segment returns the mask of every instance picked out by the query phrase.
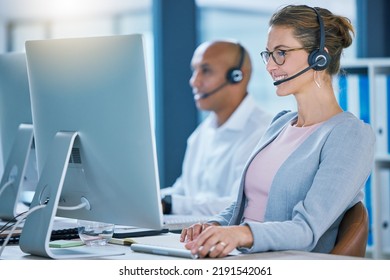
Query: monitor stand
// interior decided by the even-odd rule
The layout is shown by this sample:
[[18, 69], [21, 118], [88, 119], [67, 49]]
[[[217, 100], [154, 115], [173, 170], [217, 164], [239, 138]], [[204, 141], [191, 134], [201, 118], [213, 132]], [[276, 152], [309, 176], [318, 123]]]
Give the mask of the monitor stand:
[[10, 153], [5, 165], [4, 172], [1, 179], [0, 188], [0, 219], [7, 220], [13, 220], [17, 214], [17, 207], [26, 169], [33, 139], [33, 125], [29, 124], [21, 124], [18, 128], [17, 134]]
[[30, 209], [42, 205], [46, 206], [31, 213], [26, 219], [20, 238], [19, 244], [22, 251], [34, 255], [48, 258], [57, 259], [91, 258], [104, 256], [119, 255], [125, 254], [125, 249], [121, 252], [103, 246], [89, 247], [85, 246], [72, 248], [50, 248], [49, 243], [56, 213], [67, 170], [72, 149], [78, 134], [77, 132], [58, 132], [55, 136], [46, 161], [39, 179], [37, 187]]

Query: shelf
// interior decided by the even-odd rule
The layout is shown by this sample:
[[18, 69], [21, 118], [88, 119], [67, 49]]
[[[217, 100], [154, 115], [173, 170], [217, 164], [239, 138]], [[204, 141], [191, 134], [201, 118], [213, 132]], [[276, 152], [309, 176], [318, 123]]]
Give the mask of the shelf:
[[368, 252], [376, 259], [382, 259], [390, 255], [390, 146], [389, 142], [390, 138], [390, 130], [389, 126], [390, 120], [390, 58], [366, 58], [349, 61], [342, 61], [341, 66], [342, 70], [338, 78], [339, 94], [339, 101], [344, 110], [350, 111], [364, 121], [370, 123], [376, 135], [376, 154], [372, 172], [365, 189], [366, 197], [365, 203], [369, 213], [370, 225], [371, 230], [369, 240], [372, 244], [367, 247]]

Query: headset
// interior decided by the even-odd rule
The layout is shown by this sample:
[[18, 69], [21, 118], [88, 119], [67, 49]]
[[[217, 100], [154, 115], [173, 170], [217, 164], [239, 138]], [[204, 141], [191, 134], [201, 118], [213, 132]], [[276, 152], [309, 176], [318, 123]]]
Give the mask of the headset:
[[238, 43], [237, 44], [240, 50], [240, 57], [239, 62], [237, 66], [231, 68], [227, 71], [226, 78], [229, 83], [234, 84], [241, 82], [243, 78], [243, 74], [241, 69], [244, 61], [245, 55], [245, 51], [242, 45]]
[[199, 94], [195, 94], [194, 97], [195, 100], [204, 99], [212, 95], [220, 90], [229, 84], [236, 84], [242, 81], [243, 79], [243, 73], [241, 69], [243, 65], [245, 56], [245, 50], [243, 46], [237, 42], [237, 46], [239, 47], [240, 56], [238, 65], [229, 69], [226, 74], [226, 81], [214, 89], [207, 93]]
[[301, 75], [311, 69], [317, 71], [321, 71], [327, 68], [329, 64], [331, 59], [329, 55], [325, 49], [325, 30], [322, 18], [316, 8], [307, 6], [309, 8], [313, 10], [316, 14], [318, 20], [320, 31], [320, 44], [318, 49], [314, 50], [309, 54], [308, 58], [308, 62], [309, 66], [303, 70], [297, 73], [292, 76], [285, 79], [274, 82], [275, 87], [276, 86], [293, 79]]
[[313, 50], [310, 54], [308, 58], [308, 61], [309, 65], [313, 66], [313, 70], [319, 71], [323, 70], [327, 68], [330, 62], [330, 57], [328, 53], [325, 49], [325, 30], [322, 17], [320, 15], [316, 8], [312, 7], [308, 7], [312, 9], [313, 9], [317, 16], [318, 21], [320, 29], [320, 44], [319, 49], [315, 50]]

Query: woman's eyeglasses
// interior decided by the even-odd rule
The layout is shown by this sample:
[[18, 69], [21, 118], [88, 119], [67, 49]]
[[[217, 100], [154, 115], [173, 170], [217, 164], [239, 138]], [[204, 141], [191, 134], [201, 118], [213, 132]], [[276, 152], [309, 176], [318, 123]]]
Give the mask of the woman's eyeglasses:
[[286, 57], [286, 53], [293, 51], [296, 51], [306, 49], [302, 47], [300, 48], [294, 48], [285, 50], [279, 49], [275, 49], [275, 50], [271, 52], [267, 51], [263, 51], [260, 53], [263, 61], [266, 64], [268, 64], [270, 58], [272, 55], [272, 58], [277, 65], [283, 65], [285, 62]]

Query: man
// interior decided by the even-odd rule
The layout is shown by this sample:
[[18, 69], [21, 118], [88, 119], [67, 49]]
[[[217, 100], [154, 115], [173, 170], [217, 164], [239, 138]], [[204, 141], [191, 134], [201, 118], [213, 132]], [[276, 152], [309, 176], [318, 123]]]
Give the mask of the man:
[[251, 76], [251, 62], [248, 53], [240, 44], [226, 41], [214, 41], [201, 44], [194, 52], [191, 63], [192, 75], [189, 82], [192, 88], [197, 108], [201, 110], [211, 112], [208, 116], [189, 137], [181, 174], [172, 187], [162, 189], [164, 214], [197, 215], [210, 216], [222, 210], [236, 198], [241, 173], [245, 164], [254, 148], [270, 123], [272, 116], [258, 107], [246, 90]]

